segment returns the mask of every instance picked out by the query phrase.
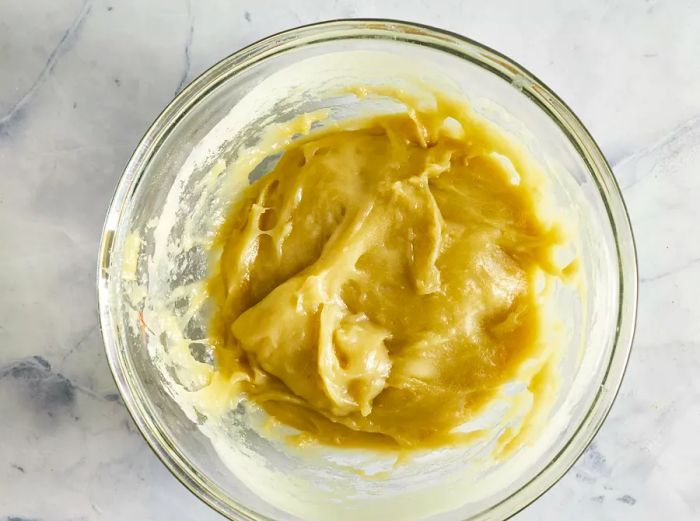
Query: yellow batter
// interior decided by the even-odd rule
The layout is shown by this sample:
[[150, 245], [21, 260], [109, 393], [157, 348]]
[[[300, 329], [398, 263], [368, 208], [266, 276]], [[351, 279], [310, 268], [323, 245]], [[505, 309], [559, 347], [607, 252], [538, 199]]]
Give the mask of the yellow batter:
[[457, 442], [463, 437], [452, 430], [476, 416], [499, 386], [511, 379], [523, 361], [543, 350], [544, 326], [541, 289], [543, 281], [562, 276], [574, 268], [556, 265], [552, 251], [565, 240], [562, 231], [546, 212], [541, 192], [544, 182], [525, 153], [492, 127], [471, 115], [465, 105], [439, 97], [424, 106], [404, 95], [405, 111], [328, 125], [324, 130], [307, 133], [290, 142], [273, 171], [251, 185], [235, 203], [216, 240], [221, 255], [208, 287], [216, 308], [211, 328], [220, 379], [236, 382], [235, 390], [261, 405], [271, 416], [301, 432], [299, 440], [313, 440], [332, 445], [408, 449], [440, 446]]

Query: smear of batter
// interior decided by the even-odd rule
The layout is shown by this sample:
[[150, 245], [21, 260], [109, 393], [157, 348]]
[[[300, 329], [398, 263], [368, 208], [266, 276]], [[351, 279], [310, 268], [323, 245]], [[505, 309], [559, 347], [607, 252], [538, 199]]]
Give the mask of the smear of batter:
[[544, 350], [545, 328], [542, 287], [575, 269], [575, 261], [564, 267], [555, 262], [554, 250], [565, 242], [565, 236], [543, 202], [544, 180], [527, 154], [491, 126], [472, 115], [463, 103], [438, 96], [428, 104], [388, 90], [374, 93], [400, 98], [407, 110], [334, 124], [298, 137], [287, 146], [274, 169], [242, 193], [218, 235], [215, 248], [221, 254], [208, 287], [216, 309], [211, 327], [219, 379], [237, 384], [226, 388], [260, 404], [271, 416], [301, 432], [297, 439], [347, 447], [422, 448], [453, 444], [464, 437], [454, 429], [475, 417], [503, 383], [511, 379], [523, 362]]

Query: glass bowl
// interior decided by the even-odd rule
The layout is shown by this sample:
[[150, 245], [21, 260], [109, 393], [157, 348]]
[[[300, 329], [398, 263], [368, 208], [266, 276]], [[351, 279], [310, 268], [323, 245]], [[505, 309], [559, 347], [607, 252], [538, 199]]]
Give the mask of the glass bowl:
[[[620, 384], [631, 347], [636, 314], [637, 272], [633, 237], [621, 194], [605, 158], [583, 125], [554, 93], [514, 61], [463, 36], [416, 24], [386, 20], [339, 20], [298, 28], [266, 38], [226, 58], [196, 79], [169, 104], [140, 141], [119, 183], [106, 219], [99, 253], [98, 288], [101, 327], [109, 363], [121, 395], [139, 430], [163, 463], [193, 493], [230, 519], [378, 519], [390, 515], [398, 519], [504, 519], [531, 503], [568, 470], [597, 432], [610, 408]], [[327, 454], [306, 457], [286, 454], [270, 441], [243, 426], [241, 406], [229, 413], [223, 439], [191, 398], [206, 387], [206, 367], [214, 363], [206, 336], [208, 303], [196, 302], [190, 289], [208, 278], [210, 260], [205, 247], [236, 189], [222, 174], [244, 148], [254, 146], [265, 128], [311, 110], [331, 108], [337, 119], [355, 114], [364, 102], [328, 95], [328, 87], [356, 83], [393, 83], [409, 68], [429, 84], [448, 84], [464, 93], [473, 110], [525, 144], [551, 178], [556, 203], [575, 219], [584, 293], [560, 291], [557, 304], [564, 311], [566, 332], [559, 359], [560, 384], [541, 432], [523, 448], [487, 467], [474, 464], [480, 454], [465, 449], [424, 455], [403, 467], [396, 479], [366, 479], [345, 470]], [[195, 360], [202, 373], [182, 371], [185, 358]], [[263, 160], [250, 179], [263, 175], [271, 163]]]

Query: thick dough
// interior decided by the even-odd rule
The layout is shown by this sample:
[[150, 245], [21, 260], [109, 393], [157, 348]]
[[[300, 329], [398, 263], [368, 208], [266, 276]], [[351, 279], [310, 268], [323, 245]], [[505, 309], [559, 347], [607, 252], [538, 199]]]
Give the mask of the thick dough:
[[460, 440], [454, 428], [475, 417], [499, 386], [511, 379], [524, 360], [537, 354], [544, 339], [540, 289], [543, 279], [561, 276], [562, 272], [553, 262], [551, 253], [563, 240], [559, 226], [547, 216], [541, 195], [544, 184], [525, 154], [490, 126], [470, 115], [466, 107], [438, 100], [433, 107], [418, 109], [407, 104], [407, 111], [336, 124], [297, 139], [287, 147], [273, 171], [251, 185], [234, 205], [216, 240], [222, 255], [208, 287], [216, 308], [211, 330], [220, 376], [238, 382], [240, 392], [263, 407], [272, 416], [302, 432], [298, 438], [342, 446], [419, 448], [446, 445]]

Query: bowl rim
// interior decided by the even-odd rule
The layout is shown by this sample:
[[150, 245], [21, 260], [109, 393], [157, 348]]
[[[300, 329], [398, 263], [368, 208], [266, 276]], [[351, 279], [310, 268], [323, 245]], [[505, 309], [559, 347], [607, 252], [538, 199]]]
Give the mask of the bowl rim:
[[216, 63], [192, 81], [167, 105], [141, 138], [119, 179], [104, 222], [98, 251], [97, 282], [99, 325], [111, 373], [129, 414], [149, 446], [174, 477], [203, 502], [227, 518], [253, 520], [269, 519], [229, 498], [207, 478], [198, 472], [167, 437], [143, 407], [138, 386], [133, 379], [119, 343], [111, 313], [109, 294], [109, 269], [114, 237], [125, 209], [150, 159], [179, 120], [206, 95], [232, 76], [275, 55], [308, 45], [343, 39], [382, 39], [429, 46], [465, 59], [511, 83], [539, 107], [563, 132], [585, 163], [605, 205], [614, 238], [618, 263], [619, 286], [617, 327], [610, 356], [599, 388], [588, 411], [565, 444], [539, 472], [501, 501], [469, 519], [476, 520], [509, 518], [528, 506], [559, 481], [576, 462], [602, 426], [618, 393], [628, 362], [635, 331], [638, 300], [638, 270], [636, 249], [629, 216], [618, 184], [609, 165], [597, 144], [583, 124], [568, 106], [538, 78], [511, 58], [460, 34], [419, 23], [380, 18], [355, 18], [323, 21], [281, 31], [242, 48]]

